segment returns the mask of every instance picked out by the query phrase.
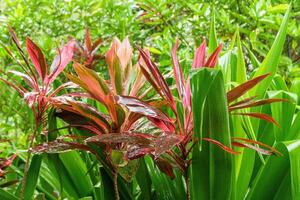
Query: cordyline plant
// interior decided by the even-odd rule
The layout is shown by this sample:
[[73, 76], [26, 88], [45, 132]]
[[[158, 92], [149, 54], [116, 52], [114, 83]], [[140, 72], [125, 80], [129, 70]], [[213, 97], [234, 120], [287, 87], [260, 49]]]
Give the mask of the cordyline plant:
[[76, 46], [75, 44], [74, 53], [74, 57], [73, 59], [77, 62], [81, 63], [82, 64], [86, 67], [92, 69], [96, 68], [95, 67], [95, 66], [103, 56], [101, 54], [97, 54], [97, 50], [98, 50], [103, 41], [101, 38], [96, 39], [93, 43], [90, 33], [90, 29], [87, 28], [86, 31], [83, 44], [81, 44], [77, 41], [75, 40]]
[[[65, 74], [68, 78], [82, 88], [86, 92], [75, 92], [60, 96], [48, 98], [53, 105], [60, 110], [56, 114], [72, 126], [70, 127], [78, 127], [87, 130], [93, 134], [85, 139], [85, 143], [101, 148], [102, 152], [100, 156], [90, 145], [88, 146], [74, 142], [68, 142], [60, 139], [47, 144], [47, 148], [43, 148], [44, 145], [35, 147], [32, 151], [39, 152], [46, 152], [50, 149], [60, 149], [77, 148], [87, 150], [95, 154], [111, 175], [114, 183], [116, 199], [119, 199], [117, 184], [117, 177], [119, 172], [123, 178], [130, 181], [138, 166], [138, 162], [130, 161], [150, 153], [157, 157], [176, 144], [178, 139], [175, 135], [159, 132], [155, 134], [148, 134], [144, 131], [154, 126], [162, 128], [166, 131], [170, 132], [175, 130], [172, 120], [160, 110], [156, 108], [162, 105], [162, 101], [142, 101], [141, 99], [146, 96], [148, 90], [144, 88], [145, 80], [137, 64], [133, 66], [131, 61], [132, 53], [131, 47], [127, 38], [121, 42], [117, 39], [115, 39], [106, 55], [106, 60], [108, 64], [109, 80], [105, 80], [93, 70], [81, 64], [74, 62], [74, 69], [77, 75]], [[99, 110], [87, 103], [74, 100], [74, 97], [89, 98], [94, 100], [105, 108]], [[163, 166], [161, 162], [157, 162], [158, 164]]]
[[[187, 199], [190, 199], [188, 170], [193, 159], [190, 154], [196, 144], [202, 140], [207, 141], [232, 154], [240, 153], [214, 139], [194, 134], [194, 121], [192, 112], [190, 78], [184, 78], [176, 53], [179, 44], [177, 40], [171, 52], [174, 76], [177, 88], [176, 92], [172, 92], [165, 79], [154, 62], [150, 58], [149, 52], [139, 48], [140, 56], [137, 64], [132, 64], [132, 50], [127, 37], [121, 42], [115, 39], [105, 57], [108, 65], [109, 80], [106, 80], [94, 70], [94, 56], [100, 40], [96, 41], [95, 46], [91, 43], [89, 30], [86, 34], [84, 47], [79, 49], [73, 39], [61, 49], [51, 65], [51, 72], [49, 74], [43, 52], [28, 38], [26, 42], [26, 48], [35, 70], [30, 65], [13, 31], [10, 30], [13, 39], [16, 44], [25, 63], [25, 67], [20, 63], [25, 73], [15, 71], [11, 72], [23, 78], [29, 87], [24, 87], [1, 79], [10, 86], [17, 90], [31, 108], [35, 116], [37, 129], [43, 124], [48, 110], [52, 107], [56, 108], [56, 115], [69, 124], [69, 127], [86, 130], [84, 132], [80, 132], [81, 136], [75, 135], [62, 136], [53, 140], [31, 148], [29, 152], [38, 153], [55, 153], [72, 149], [79, 149], [93, 153], [101, 163], [113, 181], [116, 199], [120, 198], [118, 190], [118, 175], [130, 182], [139, 166], [138, 158], [146, 155], [150, 155], [160, 170], [171, 178], [176, 178], [172, 168], [177, 168], [185, 178], [187, 194]], [[283, 100], [281, 99], [272, 99], [254, 100], [255, 96], [241, 100], [237, 100], [269, 75], [265, 74], [248, 81], [230, 90], [227, 94], [228, 112], [236, 111], [240, 109], [258, 106]], [[206, 59], [206, 45], [204, 41], [196, 51], [192, 67], [194, 71], [200, 68], [212, 68], [216, 66], [218, 56], [221, 50], [221, 45]], [[257, 141], [244, 138], [232, 138], [232, 146], [252, 148], [262, 154], [278, 153], [275, 149]], [[56, 89], [51, 88], [51, 84], [73, 58], [73, 66], [77, 76], [66, 73], [66, 75], [72, 83], [68, 82], [63, 84]], [[272, 117], [261, 113], [234, 112], [233, 114], [259, 118], [277, 124]], [[74, 87], [74, 83], [84, 90], [57, 95], [61, 90], [69, 86]], [[147, 94], [154, 89], [161, 98], [147, 98]], [[173, 114], [169, 116], [163, 110], [166, 106], [170, 108]], [[145, 87], [146, 80], [150, 83], [152, 87]], [[50, 134], [53, 130], [44, 131], [45, 135]], [[23, 178], [26, 182], [26, 173]], [[14, 55], [8, 51], [12, 57]]]
[[[190, 78], [185, 79], [176, 54], [179, 44], [178, 39], [171, 52], [174, 77], [176, 84], [176, 92], [178, 95], [178, 101], [176, 102], [174, 97], [163, 76], [159, 71], [156, 65], [150, 58], [149, 53], [140, 48], [139, 49], [142, 62], [140, 62], [140, 66], [144, 75], [163, 100], [167, 103], [175, 115], [176, 129], [173, 131], [168, 130], [168, 134], [174, 135], [178, 138], [176, 142], [176, 148], [171, 148], [167, 151], [168, 157], [163, 157], [170, 162], [167, 173], [171, 178], [175, 178], [171, 163], [176, 163], [176, 166], [181, 172], [185, 178], [187, 189], [187, 198], [190, 199], [189, 188], [189, 178], [188, 169], [193, 158], [189, 156], [195, 144], [201, 139], [217, 145], [224, 150], [232, 154], [238, 154], [239, 152], [234, 151], [230, 146], [226, 146], [219, 142], [211, 138], [206, 138], [198, 137], [193, 134], [193, 117], [191, 103], [191, 99]], [[269, 75], [267, 74], [255, 78], [244, 83], [234, 88], [227, 92], [228, 111], [230, 112], [245, 108], [253, 107], [280, 101], [284, 99], [272, 99], [254, 100], [256, 97], [250, 97], [240, 101], [235, 102], [240, 97]], [[218, 56], [221, 50], [221, 44], [206, 60], [206, 44], [205, 40], [196, 51], [192, 66], [192, 70], [196, 70], [200, 68], [214, 68], [216, 65]], [[280, 153], [273, 148], [257, 141], [244, 138], [232, 138], [231, 144], [234, 146], [250, 148], [255, 150], [262, 154], [270, 155], [275, 152]], [[261, 119], [277, 124], [275, 120], [270, 116], [262, 113], [233, 113], [236, 115], [244, 115]], [[263, 149], [257, 145], [259, 145], [268, 149]]]
[[[173, 167], [178, 168], [185, 178], [187, 187], [187, 198], [190, 199], [188, 169], [192, 161], [190, 154], [194, 146], [200, 138], [193, 136], [193, 118], [191, 104], [191, 96], [189, 78], [184, 79], [176, 54], [178, 41], [172, 50], [173, 69], [177, 88], [178, 102], [175, 101], [175, 97], [154, 62], [150, 61], [150, 53], [139, 48], [140, 56], [138, 64], [132, 66], [131, 61], [132, 51], [127, 37], [122, 43], [115, 39], [106, 55], [106, 60], [108, 64], [109, 80], [105, 80], [94, 71], [78, 63], [74, 62], [74, 70], [78, 76], [67, 74], [68, 78], [87, 92], [77, 92], [51, 98], [51, 104], [60, 110], [56, 114], [73, 127], [79, 127], [88, 130], [91, 134], [84, 140], [88, 145], [75, 142], [68, 142], [60, 138], [47, 144], [35, 147], [33, 151], [38, 152], [50, 152], [54, 150], [81, 149], [89, 151], [96, 155], [112, 176], [114, 183], [116, 199], [119, 199], [117, 184], [117, 174], [130, 181], [135, 171], [128, 172], [128, 168], [136, 170], [137, 162], [130, 161], [145, 155], [151, 155], [159, 169], [171, 178], [175, 178]], [[238, 102], [232, 103], [264, 79], [268, 75], [263, 75], [240, 85], [227, 93], [229, 111], [261, 105], [282, 100], [278, 99], [270, 99], [254, 101], [254, 98], [248, 98]], [[197, 49], [192, 68], [194, 69], [206, 67], [211, 68], [215, 67], [218, 55], [221, 50], [221, 45], [206, 60], [206, 46], [205, 42]], [[278, 151], [257, 141], [244, 138], [232, 138], [232, 145], [254, 149], [260, 153], [269, 155]], [[142, 101], [149, 89], [144, 89], [145, 77], [156, 92], [161, 96], [163, 100], [151, 99]], [[87, 103], [75, 100], [71, 97], [91, 98], [106, 108], [101, 110]], [[236, 154], [240, 153], [211, 138], [201, 138], [201, 139], [217, 145], [229, 153]], [[276, 123], [272, 117], [261, 113], [234, 113], [255, 117]], [[174, 113], [175, 119], [171, 118], [161, 111], [162, 105], [168, 105]], [[160, 130], [153, 133], [149, 131], [142, 131], [153, 126]], [[102, 149], [102, 155], [95, 151], [93, 144]], [[181, 105], [183, 112], [177, 111]], [[143, 118], [147, 118], [146, 124]], [[267, 148], [262, 149], [259, 145]]]
[[18, 71], [14, 70], [9, 70], [9, 72], [23, 79], [26, 84], [25, 87], [19, 84], [15, 81], [11, 82], [1, 78], [1, 80], [14, 89], [18, 92], [20, 96], [24, 99], [28, 106], [32, 109], [34, 116], [36, 124], [36, 128], [39, 128], [45, 121], [45, 115], [50, 105], [47, 99], [56, 95], [63, 89], [68, 86], [73, 85], [69, 83], [65, 83], [56, 89], [52, 88], [52, 84], [55, 79], [64, 69], [67, 65], [72, 59], [74, 50], [74, 41], [70, 41], [62, 48], [58, 50], [58, 55], [54, 58], [49, 71], [44, 55], [41, 50], [30, 38], [26, 38], [26, 50], [29, 56], [30, 60], [34, 67], [32, 67], [26, 56], [14, 31], [10, 27], [9, 31], [13, 41], [18, 49], [24, 64], [18, 61], [12, 53], [6, 48], [8, 53], [19, 65], [22, 68], [23, 72]]
[[[10, 173], [12, 171], [8, 171], [7, 168], [11, 166], [13, 162], [17, 157], [17, 154], [14, 154], [8, 157], [0, 157], [0, 181], [5, 180], [6, 176], [6, 174]], [[15, 184], [19, 181], [17, 180], [10, 180], [12, 181], [7, 181], [3, 183], [0, 183], [0, 188], [2, 188], [10, 186]], [[4, 142], [8, 142], [10, 140], [0, 140], [0, 143]], [[3, 153], [0, 149], [0, 156]]]
[[[29, 61], [24, 51], [23, 51], [19, 41], [13, 29], [9, 28], [10, 35], [18, 50], [23, 61], [22, 63], [4, 46], [7, 52], [18, 64], [22, 68], [23, 72], [13, 70], [9, 70], [9, 72], [21, 78], [26, 83], [26, 87], [21, 85], [16, 81], [12, 79], [11, 82], [0, 77], [0, 79], [9, 86], [16, 90], [33, 112], [35, 121], [35, 129], [31, 138], [30, 147], [32, 146], [38, 133], [42, 133], [46, 129], [47, 112], [51, 107], [48, 100], [50, 98], [57, 95], [61, 90], [67, 87], [74, 86], [72, 83], [66, 83], [61, 85], [56, 89], [52, 87], [52, 83], [72, 59], [74, 50], [74, 40], [68, 42], [65, 46], [58, 50], [58, 55], [54, 59], [49, 70], [46, 62], [45, 57], [41, 50], [30, 38], [26, 38], [26, 51], [29, 56], [31, 63]], [[21, 196], [21, 200], [26, 180], [26, 171], [28, 170], [30, 157], [30, 152], [29, 154], [26, 163]]]
[[18, 155], [14, 154], [8, 158], [0, 158], [0, 179], [4, 178], [5, 176], [8, 172], [4, 170], [6, 169], [6, 168], [10, 166], [17, 156]]

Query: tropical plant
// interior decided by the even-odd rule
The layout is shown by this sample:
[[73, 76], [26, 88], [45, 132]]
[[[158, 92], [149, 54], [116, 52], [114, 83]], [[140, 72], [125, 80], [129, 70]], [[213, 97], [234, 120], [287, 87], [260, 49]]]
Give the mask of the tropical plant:
[[[39, 47], [28, 38], [26, 42], [27, 52], [34, 67], [29, 63], [14, 32], [10, 29], [11, 36], [20, 53], [21, 61], [3, 44], [8, 53], [24, 72], [14, 71], [12, 80], [9, 75], [1, 80], [16, 90], [32, 109], [36, 123], [36, 131], [31, 134], [30, 148], [24, 152], [17, 152], [18, 158], [4, 160], [4, 168], [9, 165], [18, 176], [6, 177], [15, 182], [22, 178], [22, 183], [0, 189], [0, 198], [5, 199], [30, 199], [34, 198], [49, 199], [176, 199], [296, 199], [299, 195], [299, 139], [299, 113], [296, 105], [298, 101], [295, 92], [299, 91], [299, 84], [294, 82], [290, 90], [283, 79], [276, 74], [287, 31], [290, 7], [287, 11], [272, 47], [262, 63], [250, 60], [257, 65], [257, 70], [251, 73], [247, 70], [239, 31], [236, 32], [228, 46], [222, 50], [216, 38], [215, 23], [211, 23], [208, 46], [205, 41], [196, 49], [192, 65], [180, 56], [179, 41], [177, 40], [171, 51], [171, 74], [161, 60], [156, 64], [150, 57], [150, 52], [158, 52], [152, 48], [138, 48], [137, 64], [127, 37], [121, 42], [115, 38], [106, 54], [107, 73], [100, 74], [96, 66], [97, 55], [92, 43], [87, 30], [83, 46], [73, 40], [58, 51], [49, 74], [45, 57]], [[73, 59], [73, 68], [64, 75], [72, 82], [66, 82], [64, 77], [57, 77]], [[154, 60], [162, 58], [158, 55]], [[18, 81], [20, 76], [24, 82]]]
[[4, 177], [7, 172], [3, 171], [6, 170], [4, 169], [11, 165], [14, 160], [15, 159], [17, 155], [15, 154], [10, 157], [8, 158], [1, 158], [0, 161], [1, 159], [0, 170], [0, 178], [4, 178]]
[[[4, 82], [9, 86], [17, 91], [31, 109], [34, 115], [35, 123], [35, 129], [32, 135], [30, 142], [30, 147], [32, 146], [36, 138], [38, 133], [42, 133], [47, 127], [47, 112], [51, 105], [49, 105], [48, 98], [54, 96], [67, 86], [70, 86], [70, 83], [63, 84], [55, 90], [51, 87], [51, 85], [55, 79], [63, 70], [72, 59], [73, 55], [74, 41], [71, 41], [59, 51], [59, 54], [55, 57], [53, 62], [51, 66], [51, 71], [48, 75], [48, 69], [45, 58], [42, 52], [38, 46], [29, 38], [27, 38], [26, 43], [26, 49], [34, 68], [30, 64], [23, 50], [17, 37], [11, 27], [9, 31], [14, 42], [17, 47], [22, 58], [24, 63], [18, 62], [24, 73], [19, 71], [12, 70], [8, 71], [13, 74], [22, 78], [27, 86], [24, 87], [15, 81], [13, 83], [1, 78], [0, 79]], [[26, 165], [25, 169], [24, 182], [21, 194], [21, 199], [23, 194], [26, 186], [26, 175], [29, 165]], [[13, 58], [15, 58], [12, 52], [11, 53], [7, 47], [6, 49], [8, 54]], [[30, 153], [29, 153], [26, 164], [29, 164], [30, 157]]]
[[90, 31], [89, 29], [86, 29], [85, 37], [84, 38], [84, 42], [82, 46], [79, 42], [76, 42], [77, 45], [75, 47], [75, 56], [74, 60], [75, 60], [80, 63], [81, 63], [86, 67], [93, 69], [95, 68], [95, 66], [97, 63], [102, 57], [101, 55], [97, 54], [97, 51], [99, 47], [102, 43], [103, 42], [101, 38], [99, 38], [94, 42], [92, 42]]

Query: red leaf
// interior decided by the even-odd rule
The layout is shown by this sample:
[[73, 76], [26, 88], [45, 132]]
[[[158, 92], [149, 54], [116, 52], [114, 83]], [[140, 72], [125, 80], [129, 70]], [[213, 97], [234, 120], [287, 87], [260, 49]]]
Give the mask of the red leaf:
[[[154, 82], [155, 82], [154, 87], [155, 88], [159, 87], [161, 91], [164, 95], [164, 97], [169, 103], [172, 109], [172, 110], [176, 112], [176, 107], [175, 102], [173, 98], [172, 94], [164, 78], [160, 72], [159, 73], [158, 67], [154, 64], [156, 63], [152, 62], [148, 54], [142, 49], [138, 47], [140, 54], [150, 72], [153, 76], [152, 82], [150, 81], [148, 81], [152, 84]], [[140, 62], [140, 66], [142, 66], [144, 64]], [[144, 73], [143, 69], [142, 72]], [[148, 79], [147, 75], [146, 78]], [[148, 76], [150, 75], [148, 74], [147, 74]], [[160, 91], [159, 94], [161, 94]]]
[[26, 92], [23, 88], [19, 88], [21, 87], [14, 85], [16, 84], [11, 83], [0, 77], [1, 82], [2, 81], [8, 86], [16, 90], [20, 95], [20, 96], [24, 97], [24, 93]]
[[[28, 72], [27, 71], [22, 65], [20, 65], [25, 72], [27, 74], [32, 76], [33, 80], [35, 80], [36, 83], [37, 81], [37, 79], [35, 74], [30, 66], [28, 61], [24, 53], [24, 51], [23, 51], [18, 39], [13, 29], [9, 26], [8, 29], [9, 27], [9, 33], [12, 38], [13, 41], [17, 47], [21, 56], [29, 70], [30, 70], [30, 73]], [[4, 48], [7, 50], [9, 49]]]
[[175, 128], [173, 124], [159, 119], [151, 117], [148, 117], [148, 120], [152, 122], [156, 127], [166, 132], [174, 132], [175, 130]]
[[268, 145], [258, 141], [248, 139], [244, 138], [233, 137], [232, 139], [236, 142], [236, 140], [241, 141], [252, 144], [256, 144], [267, 148], [271, 150], [273, 152], [278, 154], [282, 156], [283, 154], [274, 148]]
[[178, 144], [182, 141], [184, 140], [184, 136], [173, 134], [163, 134], [163, 135], [156, 138], [155, 143], [155, 149], [154, 154], [155, 158], [158, 158], [159, 156], [167, 151], [171, 150], [174, 146]]
[[72, 60], [74, 52], [75, 42], [74, 40], [70, 40], [60, 51], [59, 49], [59, 54], [55, 57], [51, 66], [51, 71], [52, 71], [49, 77], [48, 84], [52, 83], [55, 79], [64, 69]]
[[128, 37], [126, 37], [122, 42], [117, 50], [117, 52], [116, 52], [121, 65], [123, 69], [125, 69], [127, 65], [131, 62], [132, 53], [132, 49], [129, 42]]
[[44, 55], [41, 50], [34, 42], [29, 39], [31, 38], [26, 38], [26, 45], [27, 51], [31, 60], [43, 82], [46, 83], [47, 79], [47, 66], [46, 61], [44, 57]]
[[131, 128], [137, 120], [139, 120], [142, 116], [141, 114], [137, 113], [131, 113], [133, 112], [129, 113], [128, 117], [126, 118], [125, 123], [123, 123], [122, 127], [124, 128], [121, 128], [125, 131], [127, 131], [131, 130]]
[[179, 46], [179, 42], [177, 38], [175, 45], [172, 49], [171, 55], [172, 53], [173, 70], [177, 87], [178, 93], [181, 99], [182, 97], [182, 100], [185, 94], [185, 89], [184, 78], [178, 59], [176, 53]]
[[198, 68], [203, 67], [205, 66], [206, 52], [206, 41], [204, 40], [200, 46], [196, 51], [195, 54], [192, 66], [192, 68]]
[[236, 106], [250, 102], [257, 97], [255, 96], [247, 98], [243, 100], [242, 100], [230, 105], [230, 107]]
[[241, 152], [237, 152], [232, 149], [231, 148], [226, 146], [218, 141], [208, 138], [201, 138], [204, 140], [214, 144], [218, 146], [224, 150], [232, 154], [238, 154]]
[[[98, 100], [106, 105], [110, 104], [110, 102], [108, 101], [104, 101], [106, 100], [105, 96], [106, 98], [110, 92], [109, 88], [105, 81], [104, 81], [102, 77], [98, 76], [98, 74], [94, 71], [85, 67], [78, 63], [74, 63], [74, 68], [80, 79], [84, 85], [81, 84], [80, 86], [87, 90], [90, 94]], [[76, 82], [74, 82], [77, 84], [80, 84]]]
[[130, 147], [127, 152], [126, 155], [127, 158], [131, 160], [139, 158], [151, 153], [155, 150], [154, 149], [153, 147], [145, 146], [147, 147], [142, 146], [138, 146], [136, 145], [131, 147]]
[[[53, 91], [49, 96], [49, 97], [53, 97], [58, 94], [61, 90], [69, 88], [78, 88], [78, 85], [72, 82], [66, 82], [62, 84]], [[73, 93], [67, 93], [69, 94], [65, 94], [68, 95]]]
[[278, 127], [279, 127], [279, 125], [274, 119], [274, 118], [268, 115], [261, 113], [232, 113], [235, 115], [243, 115], [252, 117], [257, 118], [270, 122], [274, 124]]
[[233, 105], [229, 106], [229, 111], [231, 111], [244, 108], [254, 107], [263, 105], [268, 104], [270, 104], [276, 102], [286, 102], [289, 100], [283, 99], [279, 99], [273, 98], [271, 99], [265, 99], [252, 102], [246, 102], [243, 104]]
[[[56, 111], [55, 115], [63, 120], [69, 124], [70, 124], [70, 127], [74, 127], [80, 129], [85, 129], [90, 131], [95, 134], [103, 134], [106, 132], [94, 122], [87, 118], [76, 113], [66, 110]], [[50, 132], [52, 131], [54, 130], [50, 130]]]
[[99, 143], [97, 142], [104, 143], [126, 143], [136, 145], [141, 145], [145, 146], [146, 145], [150, 145], [152, 137], [151, 135], [139, 133], [110, 133], [108, 134], [104, 134], [90, 137], [85, 140], [88, 143]]
[[272, 152], [258, 147], [253, 145], [248, 144], [244, 144], [237, 142], [232, 142], [232, 145], [235, 146], [241, 147], [248, 148], [252, 149], [262, 154], [267, 155], [271, 155], [272, 153]]
[[3, 163], [0, 163], [0, 169], [2, 169], [2, 170], [8, 167], [9, 166], [10, 166], [17, 156], [18, 155], [14, 154], [12, 156], [7, 159], [5, 159], [1, 162]]
[[32, 108], [34, 104], [38, 101], [38, 98], [40, 94], [37, 92], [26, 92], [25, 94], [24, 92], [24, 97], [23, 97], [25, 102], [27, 103], [30, 108]]
[[39, 88], [35, 81], [28, 75], [18, 71], [12, 70], [9, 71], [9, 72], [16, 75], [17, 76], [21, 77], [29, 86], [37, 91], [39, 90]]
[[171, 119], [165, 114], [163, 112], [136, 98], [128, 96], [122, 96], [120, 95], [115, 97], [117, 102], [122, 105], [127, 107], [128, 108], [130, 112], [138, 113], [148, 117], [152, 117], [154, 118], [163, 120], [167, 122], [172, 123]]
[[175, 174], [174, 174], [172, 165], [167, 161], [165, 159], [159, 158], [155, 160], [156, 165], [157, 165], [161, 172], [162, 172], [168, 176], [172, 179], [175, 179]]
[[29, 149], [29, 151], [35, 154], [48, 153], [60, 153], [70, 151], [76, 149], [93, 152], [93, 150], [87, 146], [76, 142], [68, 142], [60, 140], [53, 140], [55, 141], [47, 142], [40, 144]]
[[92, 48], [93, 52], [91, 53], [94, 55], [101, 44], [102, 44], [103, 40], [100, 38], [98, 39], [93, 43]]
[[0, 158], [0, 178], [4, 177], [7, 172], [4, 171], [4, 169], [10, 166], [16, 157], [18, 155], [14, 154], [9, 158], [8, 159], [4, 158]]
[[205, 67], [214, 68], [216, 64], [218, 57], [218, 56], [222, 49], [222, 44], [219, 44], [219, 45], [216, 49], [207, 60], [205, 64]]
[[85, 39], [84, 43], [86, 50], [90, 51], [88, 52], [92, 51], [92, 43], [91, 39], [90, 32], [89, 28], [86, 29], [85, 38], [83, 39]]
[[87, 104], [81, 102], [75, 101], [68, 101], [69, 105], [73, 106], [72, 107], [69, 111], [74, 112], [74, 111], [84, 117], [93, 121], [94, 122], [105, 131], [109, 131], [110, 129], [110, 125], [108, 121], [109, 120], [108, 117], [99, 112], [94, 108]]
[[265, 74], [252, 79], [232, 89], [228, 92], [227, 93], [227, 99], [228, 103], [230, 103], [240, 97], [255, 86], [264, 79], [271, 74], [269, 73], [267, 74]]

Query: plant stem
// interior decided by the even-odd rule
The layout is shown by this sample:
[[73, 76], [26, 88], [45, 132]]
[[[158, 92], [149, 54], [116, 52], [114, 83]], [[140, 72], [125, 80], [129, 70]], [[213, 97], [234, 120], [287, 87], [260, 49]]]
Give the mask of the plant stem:
[[[187, 172], [184, 177], [185, 178], [186, 188], [186, 192], [187, 200], [190, 200], [191, 199], [190, 190], [190, 180]], [[187, 169], [186, 171], [188, 171]]]
[[25, 165], [24, 169], [24, 173], [21, 185], [20, 200], [23, 200], [24, 198], [25, 186], [26, 188], [27, 174], [29, 169], [29, 165], [31, 156], [31, 153], [30, 148], [33, 146], [34, 140], [38, 132], [39, 127], [40, 127], [39, 123], [38, 123], [35, 128], [34, 131], [33, 135], [30, 141], [29, 150], [27, 156]]
[[115, 172], [113, 174], [113, 181], [115, 196], [115, 200], [120, 200], [120, 198], [118, 188], [118, 181], [117, 183], [118, 174], [119, 173]]

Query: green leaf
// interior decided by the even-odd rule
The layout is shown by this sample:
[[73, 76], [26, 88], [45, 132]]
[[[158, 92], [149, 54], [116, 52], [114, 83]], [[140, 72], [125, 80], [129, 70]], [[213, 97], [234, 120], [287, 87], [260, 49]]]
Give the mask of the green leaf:
[[300, 159], [299, 155], [300, 151], [300, 143], [298, 139], [294, 141], [290, 141], [279, 143], [275, 146], [279, 151], [285, 155], [280, 157], [271, 156], [267, 159], [266, 164], [262, 166], [254, 181], [253, 186], [252, 186], [246, 199], [274, 199], [281, 189], [281, 183], [286, 177], [290, 173], [290, 179], [287, 186], [292, 189], [286, 189], [284, 195], [288, 196], [292, 195], [293, 199], [297, 199], [300, 195], [300, 175], [299, 171]]
[[91, 180], [89, 176], [88, 171], [84, 162], [80, 156], [78, 152], [72, 151], [68, 152], [59, 154], [59, 157], [64, 166], [68, 172], [70, 177], [74, 184], [80, 196], [80, 197], [84, 197], [91, 193], [93, 188], [92, 189], [92, 185]]
[[[76, 189], [75, 185], [70, 176], [67, 170], [64, 166], [60, 159], [58, 154], [47, 154], [47, 168], [50, 170], [51, 174], [47, 174], [47, 176], [51, 176], [56, 178], [57, 179], [59, 184], [56, 188], [62, 195], [65, 195], [70, 198], [72, 197], [75, 198], [79, 198], [79, 195]], [[46, 178], [46, 177], [43, 172], [44, 171], [42, 168], [41, 175], [41, 176]]]
[[241, 83], [247, 81], [246, 72], [246, 68], [244, 58], [242, 47], [241, 41], [240, 39], [239, 30], [237, 30], [237, 69], [236, 74], [237, 72], [236, 79], [237, 77], [236, 82]]
[[296, 110], [296, 106], [293, 102], [297, 102], [297, 97], [295, 94], [284, 91], [269, 91], [268, 94], [269, 98], [280, 98], [289, 100], [289, 102], [280, 102], [271, 104], [272, 117], [277, 121], [280, 126], [279, 128], [274, 127], [274, 136], [276, 141], [284, 141], [287, 139], [295, 139], [290, 137], [290, 129], [292, 125], [294, 118], [294, 114]]
[[268, 10], [269, 12], [273, 12], [277, 13], [280, 12], [278, 13], [286, 11], [289, 7], [289, 5], [287, 4], [277, 4], [279, 5], [269, 7]]
[[139, 186], [141, 190], [141, 197], [140, 199], [146, 200], [150, 200], [151, 198], [151, 186], [152, 184], [149, 173], [148, 172], [146, 164], [144, 160], [145, 159], [140, 159], [140, 167], [138, 169], [136, 176], [137, 181]]
[[24, 192], [23, 196], [25, 200], [30, 199], [32, 199], [37, 183], [41, 166], [43, 156], [41, 155], [34, 155], [32, 158], [29, 169], [27, 173], [27, 178], [25, 184]]
[[212, 6], [211, 13], [211, 18], [210, 27], [209, 38], [208, 53], [210, 54], [214, 52], [214, 51], [217, 47], [218, 46], [217, 41], [215, 26], [215, 10], [214, 6]]
[[[201, 132], [203, 131], [203, 136], [213, 139], [229, 147], [231, 147], [229, 120], [227, 105], [227, 99], [221, 70], [214, 70], [202, 69], [191, 78], [193, 110], [194, 114], [194, 125], [196, 129]], [[197, 146], [193, 148], [193, 162], [190, 170], [191, 184], [191, 193], [192, 199], [230, 199], [232, 195], [234, 198], [234, 187], [235, 177], [233, 156], [216, 145], [212, 144], [203, 143], [201, 150], [201, 152]], [[195, 97], [203, 100], [206, 97], [196, 97], [207, 94], [204, 108], [200, 104], [204, 101], [195, 102]], [[199, 90], [195, 90], [195, 86], [200, 86], [202, 82], [202, 87], [204, 87], [204, 82], [206, 88], [205, 92]], [[210, 72], [207, 77], [202, 75], [206, 72], [205, 71]], [[210, 81], [203, 81], [204, 77], [209, 79]], [[204, 115], [202, 117], [201, 115], [204, 109]], [[196, 81], [198, 77], [198, 85]]]
[[12, 194], [8, 192], [1, 188], [0, 189], [0, 198], [4, 200], [17, 200], [20, 198], [18, 198]]
[[210, 87], [214, 80], [216, 75], [215, 70], [214, 70], [207, 68], [203, 68], [192, 71], [190, 76], [191, 94], [192, 108], [193, 112], [194, 128], [194, 135], [199, 139], [200, 145], [199, 147], [201, 148], [202, 132], [203, 120], [204, 104]]
[[170, 200], [178, 198], [179, 199], [184, 199], [185, 197], [179, 195], [179, 191], [175, 189], [174, 182], [168, 177], [159, 170], [154, 164], [151, 158], [147, 156], [143, 159], [145, 159], [146, 165], [148, 169], [150, 177], [158, 199], [163, 199]]
[[279, 31], [271, 48], [263, 62], [254, 75], [254, 77], [256, 77], [263, 74], [270, 73], [272, 75], [267, 78], [254, 89], [251, 94], [256, 96], [257, 94], [258, 98], [262, 98], [265, 94], [265, 93], [271, 82], [271, 81], [277, 70], [283, 48], [285, 41], [287, 31], [288, 23], [289, 16], [291, 7], [289, 7], [282, 21]]

